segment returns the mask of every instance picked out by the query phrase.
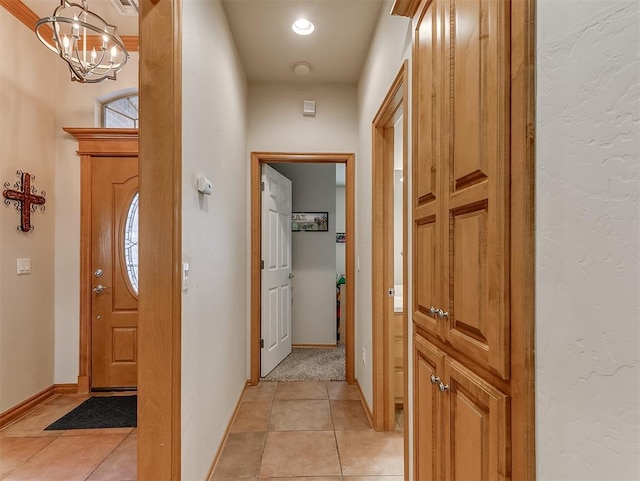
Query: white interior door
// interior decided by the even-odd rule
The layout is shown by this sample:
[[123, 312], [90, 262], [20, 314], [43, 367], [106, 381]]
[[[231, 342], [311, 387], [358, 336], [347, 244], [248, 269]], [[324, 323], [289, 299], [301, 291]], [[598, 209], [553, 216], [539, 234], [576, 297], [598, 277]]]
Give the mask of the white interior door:
[[265, 376], [291, 352], [291, 220], [292, 186], [291, 181], [271, 167], [263, 163], [262, 170], [262, 233], [261, 240], [263, 265], [261, 279], [261, 337], [263, 342], [261, 352], [261, 376]]

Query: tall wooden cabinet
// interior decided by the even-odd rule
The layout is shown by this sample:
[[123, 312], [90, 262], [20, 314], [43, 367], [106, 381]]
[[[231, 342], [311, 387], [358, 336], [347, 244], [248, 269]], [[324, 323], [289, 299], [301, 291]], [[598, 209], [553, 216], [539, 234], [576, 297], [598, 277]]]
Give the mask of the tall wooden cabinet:
[[[533, 426], [513, 445], [514, 423], [533, 420], [532, 343], [530, 336], [532, 316], [525, 316], [521, 294], [530, 288], [521, 269], [529, 264], [522, 258], [531, 248], [530, 239], [521, 233], [533, 219], [530, 211], [522, 218], [523, 200], [531, 196], [529, 173], [531, 144], [527, 142], [527, 111], [521, 108], [530, 90], [516, 91], [517, 87], [531, 81], [523, 77], [525, 24], [521, 23], [524, 0], [422, 0], [414, 15], [413, 96], [413, 305], [414, 479], [419, 480], [506, 480], [518, 473], [524, 479], [533, 472]], [[514, 374], [527, 377], [513, 382]]]

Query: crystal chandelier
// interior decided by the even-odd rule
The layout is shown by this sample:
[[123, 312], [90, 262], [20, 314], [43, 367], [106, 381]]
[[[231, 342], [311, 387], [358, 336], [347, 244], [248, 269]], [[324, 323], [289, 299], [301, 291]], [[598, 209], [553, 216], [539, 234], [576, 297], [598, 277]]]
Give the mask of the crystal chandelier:
[[[121, 38], [117, 33], [117, 27], [109, 24], [101, 17], [88, 9], [87, 0], [82, 0], [81, 5], [67, 0], [61, 0], [59, 5], [54, 11], [52, 16], [44, 17], [37, 22], [35, 28], [36, 35], [43, 44], [62, 58], [68, 64], [71, 74], [71, 80], [83, 83], [96, 83], [108, 79], [115, 80], [117, 73], [126, 65], [129, 55]], [[46, 37], [52, 34], [52, 42], [47, 41]]]

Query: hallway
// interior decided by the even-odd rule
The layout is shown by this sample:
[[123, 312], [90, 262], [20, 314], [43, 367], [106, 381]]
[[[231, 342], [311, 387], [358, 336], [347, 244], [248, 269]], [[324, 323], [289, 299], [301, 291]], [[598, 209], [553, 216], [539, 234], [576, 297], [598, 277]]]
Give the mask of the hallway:
[[236, 479], [256, 480], [269, 479], [307, 480], [388, 481], [403, 479], [403, 437], [401, 432], [377, 433], [372, 430], [356, 387], [342, 382], [305, 381], [301, 382], [266, 382], [246, 390], [213, 476], [214, 481]]
[[[306, 381], [302, 382], [265, 382], [246, 389], [211, 480], [288, 480], [399, 481], [403, 479], [403, 437], [399, 425], [394, 433], [375, 433], [362, 405], [357, 387], [334, 381]], [[136, 446], [137, 430], [131, 428], [57, 431], [43, 431], [45, 427], [83, 402], [88, 395], [58, 395], [14, 423], [0, 431], [0, 480], [7, 481], [132, 481], [136, 479]]]

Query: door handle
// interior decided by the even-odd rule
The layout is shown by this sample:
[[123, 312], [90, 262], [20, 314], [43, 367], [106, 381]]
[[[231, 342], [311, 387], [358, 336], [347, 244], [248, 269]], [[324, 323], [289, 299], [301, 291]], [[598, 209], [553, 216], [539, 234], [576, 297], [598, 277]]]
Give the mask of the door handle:
[[91, 290], [95, 293], [98, 294], [104, 293], [103, 292], [108, 288], [100, 284], [96, 286]]

